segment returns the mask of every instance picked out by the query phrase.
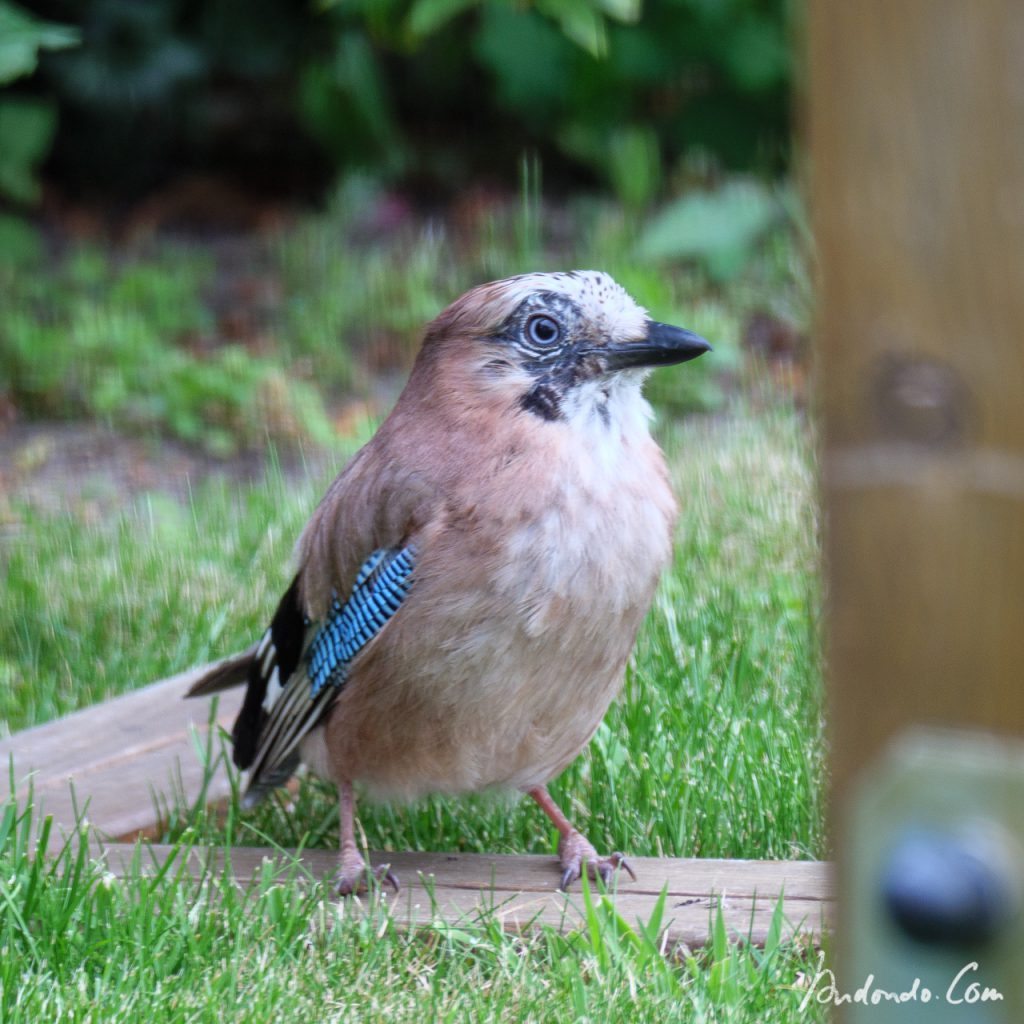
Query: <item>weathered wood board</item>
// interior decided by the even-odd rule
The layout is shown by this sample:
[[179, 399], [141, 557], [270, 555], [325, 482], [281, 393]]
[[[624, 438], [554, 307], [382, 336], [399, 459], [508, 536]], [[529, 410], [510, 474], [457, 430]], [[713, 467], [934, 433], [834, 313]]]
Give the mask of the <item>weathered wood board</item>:
[[[205, 774], [198, 751], [207, 748], [209, 700], [185, 701], [182, 696], [204, 669], [197, 669], [0, 741], [0, 758], [13, 760], [18, 797], [24, 801], [31, 786], [39, 815], [51, 815], [57, 832], [70, 833], [82, 808], [112, 873], [122, 876], [130, 871], [133, 857], [148, 869], [175, 855], [173, 847], [117, 842], [159, 832], [159, 798], [178, 788], [189, 803], [200, 797]], [[713, 910], [720, 903], [731, 934], [763, 943], [778, 896], [784, 892], [787, 927], [817, 942], [831, 917], [829, 866], [821, 863], [638, 858], [630, 858], [639, 880], [621, 879], [615, 908], [630, 922], [649, 919], [663, 887], [667, 890], [666, 924], [669, 943], [706, 944]], [[505, 927], [519, 931], [539, 923], [568, 928], [579, 924], [583, 903], [578, 887], [569, 897], [555, 889], [559, 875], [555, 857], [391, 852], [373, 854], [373, 863], [389, 861], [403, 883], [400, 894], [386, 896], [398, 916], [412, 925], [440, 921], [470, 923], [488, 910], [496, 913]], [[237, 848], [230, 851], [229, 868], [240, 885], [247, 886], [269, 858], [280, 871], [298, 870], [313, 878], [326, 878], [336, 869], [332, 851], [305, 851], [299, 857], [273, 849]], [[194, 876], [225, 867], [223, 850], [192, 849], [181, 866]], [[229, 726], [239, 706], [241, 690], [220, 694], [217, 724]], [[231, 790], [222, 766], [214, 773], [204, 796], [209, 803], [224, 800]]]
[[[170, 793], [178, 785], [190, 800], [200, 795], [205, 770], [195, 747], [206, 748], [210, 700], [184, 700], [184, 693], [207, 668], [196, 669], [0, 740], [0, 764], [6, 765], [13, 759], [17, 797], [23, 800], [31, 788], [39, 814], [51, 815], [58, 831], [70, 831], [76, 822], [76, 810], [83, 811], [93, 829], [112, 840], [150, 833], [158, 824], [157, 795]], [[242, 690], [233, 690], [219, 695], [217, 724], [229, 727], [241, 704]], [[226, 772], [221, 765], [213, 775], [205, 798], [211, 803], [225, 798], [231, 793]]]
[[[631, 925], [649, 920], [663, 889], [667, 892], [664, 922], [666, 947], [705, 945], [719, 904], [730, 936], [763, 945], [779, 895], [784, 895], [785, 934], [818, 943], [831, 921], [829, 865], [818, 862], [785, 862], [631, 857], [638, 881], [622, 877], [614, 893], [615, 910]], [[441, 922], [470, 925], [493, 914], [507, 930], [523, 931], [542, 924], [565, 930], [577, 927], [583, 922], [584, 902], [578, 883], [568, 895], [555, 889], [559, 873], [555, 857], [403, 852], [370, 853], [371, 863], [389, 862], [403, 886], [397, 895], [385, 889], [384, 898], [398, 917], [413, 926]], [[329, 879], [336, 868], [336, 854], [323, 849], [296, 853], [268, 848], [234, 848], [227, 861], [232, 876], [243, 888], [261, 876], [268, 861], [282, 874], [293, 872], [315, 880]], [[175, 852], [171, 846], [107, 845], [102, 854], [111, 873], [122, 878], [134, 871], [156, 871]], [[193, 849], [177, 867], [195, 878], [225, 870], [225, 855], [217, 850]]]

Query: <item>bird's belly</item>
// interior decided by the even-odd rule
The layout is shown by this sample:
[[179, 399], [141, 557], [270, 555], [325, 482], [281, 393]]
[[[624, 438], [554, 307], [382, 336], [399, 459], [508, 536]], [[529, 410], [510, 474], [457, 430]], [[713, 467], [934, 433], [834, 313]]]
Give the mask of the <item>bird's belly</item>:
[[357, 779], [381, 797], [411, 799], [430, 793], [465, 793], [497, 788], [525, 790], [547, 782], [567, 766], [587, 743], [619, 689], [635, 630], [617, 641], [596, 642], [589, 636], [585, 647], [571, 636], [560, 645], [537, 644], [516, 648], [503, 636], [483, 637], [479, 628], [468, 633], [475, 651], [452, 658], [445, 652], [421, 659], [415, 677], [402, 674], [360, 693], [358, 677], [341, 696], [327, 722], [334, 774]]
[[[525, 791], [548, 782], [572, 762], [594, 733], [623, 680], [621, 670], [597, 688], [591, 678], [586, 699], [564, 708], [560, 702], [538, 700], [535, 691], [527, 699], [484, 710], [473, 708], [471, 700], [459, 708], [414, 698], [415, 728], [396, 727], [395, 722], [374, 716], [361, 701], [355, 707], [340, 700], [325, 725], [313, 730], [301, 743], [302, 760], [317, 774], [340, 781], [347, 778], [362, 784], [373, 798], [388, 800], [414, 800], [430, 794], [461, 794], [495, 790]], [[392, 696], [386, 713], [400, 714], [403, 701]], [[561, 681], [549, 677], [550, 688], [557, 689]]]
[[525, 789], [544, 783], [563, 770], [587, 743], [621, 685], [626, 663], [669, 551], [669, 516], [656, 513], [611, 525], [597, 512], [570, 531], [565, 517], [553, 513], [503, 533], [501, 544], [483, 545], [455, 578], [449, 569], [459, 561], [441, 542], [422, 564], [416, 582], [401, 611], [361, 659], [327, 719], [326, 737], [333, 777], [359, 780], [382, 797], [414, 798], [432, 792], [460, 793], [499, 787]]

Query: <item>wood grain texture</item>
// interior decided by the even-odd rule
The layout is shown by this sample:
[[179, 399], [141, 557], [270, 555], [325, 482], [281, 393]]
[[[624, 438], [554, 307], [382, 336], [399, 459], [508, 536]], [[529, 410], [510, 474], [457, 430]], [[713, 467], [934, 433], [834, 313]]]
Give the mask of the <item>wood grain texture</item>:
[[[840, 988], [857, 989], [869, 971], [894, 977], [932, 977], [918, 966], [928, 955], [904, 942], [897, 957], [885, 955], [864, 922], [891, 937], [893, 924], [875, 911], [882, 868], [864, 866], [864, 848], [891, 840], [898, 826], [924, 813], [924, 800], [908, 796], [887, 822], [871, 821], [885, 836], [854, 829], [850, 817], [861, 780], [867, 795], [882, 786], [878, 769], [883, 748], [913, 725], [978, 728], [990, 734], [1024, 734], [1024, 137], [1024, 6], [1017, 0], [858, 0], [854, 3], [812, 0], [808, 10], [809, 72], [806, 93], [813, 219], [820, 264], [817, 340], [819, 396], [822, 414], [833, 841], [839, 855], [840, 928], [835, 947]], [[840, 1020], [895, 1020], [907, 1007], [846, 1007]], [[945, 794], [968, 816], [985, 805], [963, 777]], [[971, 1019], [997, 1019], [975, 1007]], [[938, 1008], [920, 1013], [948, 1020]]]
[[1024, 733], [1024, 227], [1024, 6], [1014, 0], [905, 0], [862, 0], [847, 4], [816, 0], [809, 8], [810, 73], [807, 94], [814, 222], [821, 265], [817, 337], [823, 426], [834, 800], [841, 805], [852, 781], [891, 737], [912, 723], [976, 726], [1000, 732]]
[[[710, 926], [719, 900], [730, 935], [763, 945], [778, 896], [785, 893], [786, 934], [818, 943], [831, 918], [829, 867], [823, 863], [636, 858], [631, 860], [639, 878], [635, 884], [625, 879], [613, 897], [616, 909], [630, 924], [649, 920], [663, 887], [668, 893], [665, 921], [668, 945], [702, 946], [708, 942]], [[554, 889], [559, 874], [555, 857], [396, 852], [370, 853], [371, 863], [389, 862], [403, 884], [401, 892], [384, 896], [400, 922], [412, 926], [438, 923], [470, 925], [493, 913], [508, 930], [523, 931], [544, 924], [564, 930], [581, 925], [583, 902], [578, 886], [568, 895]], [[335, 853], [314, 849], [300, 854], [266, 848], [234, 848], [226, 860], [223, 851], [196, 847], [183, 857], [170, 846], [107, 845], [101, 853], [110, 871], [117, 877], [158, 871], [170, 857], [179, 857], [173, 869], [197, 879], [226, 869], [242, 889], [261, 876], [267, 863], [281, 876], [292, 873], [315, 880], [330, 879], [336, 868]], [[364, 903], [350, 900], [349, 905], [359, 909]]]
[[[84, 809], [89, 822], [100, 834], [113, 838], [126, 838], [152, 831], [158, 824], [157, 796], [169, 794], [177, 786], [190, 801], [200, 794], [204, 772], [195, 745], [206, 746], [210, 700], [184, 700], [185, 692], [210, 666], [190, 671], [48, 723], [15, 734], [0, 742], [0, 764], [13, 760], [17, 797], [24, 800], [30, 786], [40, 813], [52, 815], [58, 831], [69, 832], [76, 821], [76, 809]], [[241, 702], [241, 688], [219, 695], [217, 724], [229, 729]], [[210, 803], [226, 798], [231, 791], [222, 765], [213, 775], [205, 797]]]

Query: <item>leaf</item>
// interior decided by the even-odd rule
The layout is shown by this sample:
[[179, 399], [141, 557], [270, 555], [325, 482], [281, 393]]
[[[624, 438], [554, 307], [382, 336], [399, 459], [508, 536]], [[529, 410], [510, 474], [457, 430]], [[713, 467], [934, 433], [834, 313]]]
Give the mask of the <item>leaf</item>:
[[597, 6], [607, 15], [623, 23], [631, 24], [639, 21], [642, 10], [642, 0], [595, 0]]
[[668, 205], [650, 221], [642, 236], [638, 247], [640, 255], [652, 260], [702, 259], [715, 277], [729, 277], [739, 270], [751, 254], [754, 243], [780, 216], [780, 206], [766, 186], [751, 181], [733, 181], [717, 190], [691, 193]]
[[712, 958], [715, 963], [720, 963], [728, 959], [730, 954], [730, 946], [723, 912], [721, 895], [715, 900], [714, 917], [712, 926], [711, 943]]
[[[534, 10], [520, 10], [495, 4], [483, 7], [473, 49], [476, 59], [494, 77], [498, 101], [502, 106], [514, 111], [527, 111], [531, 121], [552, 123], [565, 106], [572, 87], [572, 61], [576, 49], [547, 15]], [[522, 54], [530, 54], [530, 60], [522, 60]]]
[[734, 81], [743, 88], [754, 92], [771, 88], [777, 84], [785, 82], [788, 76], [791, 53], [785, 35], [778, 23], [766, 15], [749, 12], [746, 16], [732, 23], [729, 47], [722, 49], [722, 55]]
[[418, 40], [425, 38], [462, 12], [477, 3], [479, 0], [418, 0], [412, 6], [406, 22], [407, 29], [411, 36]]
[[764, 955], [766, 960], [775, 954], [781, 944], [783, 930], [785, 922], [784, 909], [784, 896], [781, 891], [774, 908], [764, 944]]
[[609, 139], [603, 162], [617, 194], [623, 204], [632, 209], [641, 208], [652, 200], [660, 183], [661, 165], [657, 134], [649, 125], [631, 125], [616, 129]]
[[604, 57], [607, 52], [607, 35], [603, 15], [592, 5], [591, 0], [537, 0], [537, 9], [558, 22], [565, 36], [596, 58]]
[[45, 156], [49, 149], [56, 126], [56, 113], [52, 106], [44, 101], [5, 99], [0, 104], [0, 139], [4, 140], [0, 154], [0, 193], [18, 202], [31, 203], [37, 201], [39, 189], [34, 176], [35, 167]]
[[6, 84], [20, 77], [33, 73], [37, 66], [39, 49], [60, 49], [76, 45], [79, 41], [79, 33], [73, 28], [53, 23], [36, 20], [20, 8], [4, 0], [0, 0], [0, 85]]
[[0, 214], [0, 264], [26, 265], [37, 262], [42, 254], [42, 246], [38, 233], [30, 224], [21, 218], [5, 214]]
[[607, 974], [611, 963], [606, 933], [598, 912], [598, 904], [594, 903], [587, 871], [583, 870], [580, 878], [584, 907], [584, 917], [587, 929], [591, 951], [597, 960], [599, 968], [603, 974]]

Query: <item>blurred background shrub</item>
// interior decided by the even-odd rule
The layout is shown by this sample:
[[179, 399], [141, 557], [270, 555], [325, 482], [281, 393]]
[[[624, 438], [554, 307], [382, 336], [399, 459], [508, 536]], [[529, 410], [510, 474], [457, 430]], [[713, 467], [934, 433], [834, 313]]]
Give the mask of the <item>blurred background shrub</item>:
[[[12, 95], [3, 91], [3, 87], [36, 71], [41, 51], [65, 48], [76, 43], [79, 37], [73, 29], [40, 21], [5, 0], [0, 0], [0, 199], [13, 206], [34, 204], [40, 198], [36, 170], [49, 151], [56, 126], [56, 109], [53, 99]], [[20, 217], [3, 211], [0, 205], [0, 253], [7, 252], [35, 254], [37, 248], [35, 236]]]
[[809, 293], [801, 207], [786, 182], [792, 73], [788, 0], [0, 0], [0, 421], [91, 420], [120, 431], [175, 438], [218, 458], [264, 449], [267, 443], [319, 445], [351, 426], [350, 405], [377, 416], [387, 408], [415, 350], [422, 324], [475, 282], [531, 270], [585, 266], [605, 268], [660, 318], [684, 323], [714, 340], [716, 353], [685, 372], [656, 374], [650, 394], [669, 413], [719, 409], [744, 372], [743, 346], [789, 367], [801, 348]]
[[0, 19], [36, 25], [36, 45], [47, 48], [36, 74], [20, 90], [55, 105], [60, 117], [46, 173], [67, 190], [127, 202], [187, 171], [215, 171], [242, 179], [247, 187], [317, 199], [339, 175], [358, 169], [444, 197], [488, 177], [504, 181], [524, 150], [540, 155], [548, 188], [601, 185], [632, 206], [645, 205], [682, 178], [715, 167], [779, 172], [786, 165], [791, 74], [786, 0], [345, 0], [317, 4], [288, 0], [28, 0], [0, 0]]

